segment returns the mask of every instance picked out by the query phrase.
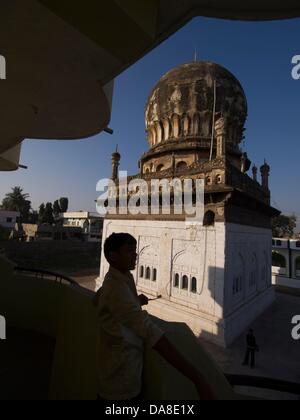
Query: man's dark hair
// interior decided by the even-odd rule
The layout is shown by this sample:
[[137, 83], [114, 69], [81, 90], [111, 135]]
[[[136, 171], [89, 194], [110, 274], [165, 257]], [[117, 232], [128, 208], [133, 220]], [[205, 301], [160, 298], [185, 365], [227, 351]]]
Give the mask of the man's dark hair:
[[120, 234], [113, 233], [111, 236], [106, 239], [104, 246], [104, 253], [105, 257], [109, 263], [111, 263], [110, 258], [110, 253], [113, 252], [118, 252], [122, 246], [127, 245], [137, 246], [137, 242], [136, 240], [132, 235], [124, 233], [120, 233]]

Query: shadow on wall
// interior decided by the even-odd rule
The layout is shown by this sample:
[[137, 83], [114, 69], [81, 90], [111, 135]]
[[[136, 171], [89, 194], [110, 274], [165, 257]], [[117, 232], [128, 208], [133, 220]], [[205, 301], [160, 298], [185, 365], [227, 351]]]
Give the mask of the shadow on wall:
[[[225, 324], [223, 320], [224, 314], [226, 311], [226, 306], [224, 309], [224, 291], [225, 293], [224, 278], [225, 272], [224, 268], [213, 267], [211, 266], [208, 270], [208, 282], [207, 286], [209, 295], [208, 294], [211, 305], [208, 309], [209, 314], [214, 314], [215, 320], [213, 321], [207, 321], [207, 328], [200, 333], [199, 338], [203, 339], [210, 342], [222, 347], [226, 347], [226, 337]], [[201, 294], [202, 284], [201, 289], [197, 291], [203, 298], [203, 303], [205, 304], [205, 295]], [[205, 306], [203, 312], [205, 313]]]

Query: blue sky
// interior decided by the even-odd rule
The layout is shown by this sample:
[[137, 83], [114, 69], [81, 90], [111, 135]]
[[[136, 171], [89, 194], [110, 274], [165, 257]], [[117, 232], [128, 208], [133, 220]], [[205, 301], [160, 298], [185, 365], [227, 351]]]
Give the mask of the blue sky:
[[145, 135], [144, 116], [144, 107], [150, 91], [163, 74], [176, 66], [193, 60], [195, 47], [197, 48], [199, 59], [213, 61], [222, 65], [232, 72], [240, 81], [245, 90], [249, 106], [245, 148], [253, 162], [260, 166], [266, 158], [272, 169], [271, 179], [272, 203], [286, 213], [296, 213], [300, 221], [299, 176], [300, 144], [299, 111], [300, 105], [300, 81], [292, 80], [292, 56], [300, 54], [300, 19], [274, 22], [249, 23], [197, 18], [176, 34], [116, 79], [112, 120], [110, 125], [114, 130], [114, 136], [102, 134], [86, 140], [66, 142], [54, 141], [39, 141], [25, 140], [22, 152], [22, 164], [30, 166], [27, 171], [21, 170], [14, 173], [1, 173], [0, 201], [13, 186], [22, 186], [30, 195], [34, 209], [38, 208], [41, 202], [52, 201], [62, 196], [70, 197], [70, 210], [88, 210], [95, 211], [94, 201], [97, 197], [96, 186], [98, 180], [111, 175], [111, 154], [118, 143], [122, 157], [121, 169], [133, 174], [138, 172], [137, 163], [140, 157], [148, 148]]

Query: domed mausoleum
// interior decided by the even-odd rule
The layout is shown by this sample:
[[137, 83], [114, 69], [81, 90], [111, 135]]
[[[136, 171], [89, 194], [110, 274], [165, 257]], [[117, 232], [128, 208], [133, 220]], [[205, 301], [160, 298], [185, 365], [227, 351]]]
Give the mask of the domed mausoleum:
[[[183, 65], [167, 73], [157, 84], [153, 90], [147, 103], [145, 115], [148, 140], [151, 149], [142, 159], [144, 173], [154, 172], [168, 169], [172, 167], [172, 152], [176, 153], [175, 166], [182, 169], [209, 160], [211, 152], [211, 141], [213, 130], [213, 121], [217, 118], [223, 117], [227, 122], [227, 133], [226, 144], [228, 156], [233, 163], [238, 167], [240, 163], [241, 153], [240, 147], [244, 134], [244, 127], [247, 116], [247, 101], [243, 89], [237, 79], [228, 71], [217, 64], [204, 62], [195, 62], [190, 64]], [[218, 154], [214, 143], [213, 158]]]
[[[271, 263], [272, 241], [271, 219], [280, 213], [270, 206], [269, 178], [271, 167], [265, 162], [260, 169], [262, 180], [258, 180], [258, 168], [254, 165], [250, 174], [251, 162], [241, 145], [244, 141], [245, 127], [248, 111], [246, 95], [240, 83], [233, 74], [221, 66], [210, 62], [195, 62], [176, 67], [160, 79], [152, 91], [146, 105], [145, 114], [146, 130], [149, 148], [139, 161], [140, 173], [128, 180], [138, 180], [151, 191], [151, 181], [156, 180], [178, 181], [183, 184], [186, 179], [192, 180], [194, 188], [197, 180], [201, 180], [205, 186], [204, 202], [205, 206], [203, 220], [195, 226], [188, 225], [186, 213], [178, 214], [172, 206], [170, 213], [150, 213], [150, 197], [145, 198], [149, 212], [137, 214], [108, 214], [105, 221], [103, 242], [112, 232], [128, 232], [138, 239], [138, 265], [134, 274], [139, 291], [151, 297], [163, 296], [149, 305], [149, 312], [163, 319], [187, 323], [195, 333], [223, 346], [229, 345], [275, 300], [271, 282]], [[118, 183], [118, 172], [121, 156], [117, 151], [112, 158], [113, 170], [112, 179]], [[103, 253], [97, 288], [101, 286], [108, 266]], [[108, 192], [119, 203], [123, 188]], [[172, 190], [170, 202], [174, 204], [175, 190]], [[160, 189], [159, 209], [164, 198]], [[142, 186], [139, 191], [144, 201], [145, 197]]]

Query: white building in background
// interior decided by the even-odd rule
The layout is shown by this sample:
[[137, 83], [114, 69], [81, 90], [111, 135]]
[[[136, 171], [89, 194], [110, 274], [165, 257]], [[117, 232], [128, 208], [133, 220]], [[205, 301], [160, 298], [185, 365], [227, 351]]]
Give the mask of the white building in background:
[[[103, 241], [113, 233], [128, 232], [138, 240], [138, 265], [134, 274], [138, 290], [150, 297], [163, 297], [149, 305], [149, 312], [165, 320], [186, 323], [196, 334], [223, 346], [229, 346], [262, 313], [273, 303], [275, 296], [272, 285], [271, 266], [272, 236], [271, 219], [280, 213], [270, 206], [269, 174], [270, 168], [265, 161], [261, 169], [262, 183], [258, 181], [258, 170], [254, 165], [252, 177], [247, 174], [251, 165], [246, 153], [241, 152], [240, 144], [244, 137], [244, 129], [247, 113], [247, 101], [243, 90], [237, 79], [225, 69], [213, 63], [196, 62], [174, 69], [161, 79], [151, 94], [146, 109], [146, 122], [150, 151], [143, 155], [140, 162], [140, 174], [131, 179], [141, 178], [149, 184], [154, 179], [178, 179], [182, 182], [186, 179], [205, 180], [205, 213], [203, 224], [189, 225], [186, 221], [187, 215], [177, 213], [153, 215], [108, 215], [104, 222]], [[121, 157], [119, 153], [113, 153], [113, 180], [118, 182], [118, 170]], [[108, 265], [102, 252], [100, 276], [97, 282], [97, 288], [101, 287]], [[215, 126], [212, 126], [214, 102], [216, 106]], [[214, 135], [212, 143], [212, 127]]]
[[293, 288], [300, 289], [300, 240], [294, 240], [274, 238], [273, 241], [272, 272], [273, 274], [273, 284], [275, 285], [288, 287]]
[[11, 230], [15, 228], [16, 223], [17, 223], [20, 216], [20, 213], [18, 212], [14, 212], [10, 211], [0, 210], [0, 226], [1, 226], [6, 229]]
[[68, 212], [62, 214], [63, 222], [63, 226], [68, 227], [77, 227], [82, 229], [85, 237], [86, 241], [91, 242], [101, 242], [102, 238], [103, 226], [103, 217], [102, 217], [95, 213], [81, 211], [79, 212]]

